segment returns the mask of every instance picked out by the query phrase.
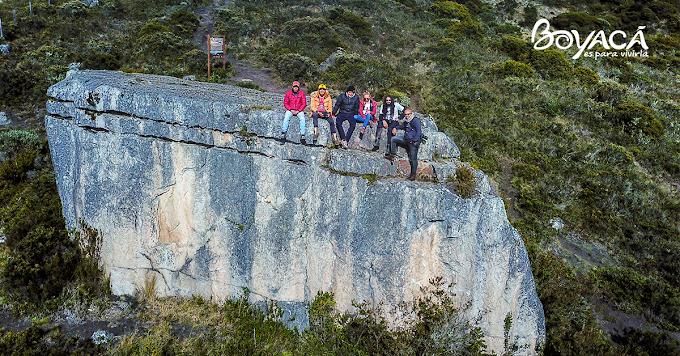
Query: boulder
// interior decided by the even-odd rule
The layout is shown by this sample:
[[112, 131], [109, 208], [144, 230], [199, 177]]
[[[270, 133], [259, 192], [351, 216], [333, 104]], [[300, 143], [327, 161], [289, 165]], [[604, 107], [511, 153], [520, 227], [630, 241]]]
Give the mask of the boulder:
[[153, 274], [158, 277], [157, 293], [162, 296], [201, 296], [221, 299], [238, 297], [246, 287], [252, 302], [275, 300], [304, 327], [307, 319], [305, 305], [320, 291], [334, 292], [339, 310], [352, 311], [352, 300], [382, 303], [388, 320], [395, 328], [403, 321], [396, 311], [400, 302], [412, 302], [432, 278], [441, 277], [450, 284], [467, 317], [477, 320], [491, 351], [503, 352], [505, 319], [508, 314], [513, 319], [508, 341], [525, 346], [518, 354], [535, 354], [535, 347], [545, 340], [545, 320], [522, 239], [508, 221], [502, 201], [481, 171], [475, 171], [478, 195], [465, 200], [440, 181], [460, 166], [456, 144], [439, 132], [431, 119], [424, 119], [428, 140], [421, 152], [443, 152], [432, 162], [433, 154], [423, 154], [419, 171], [430, 178], [413, 182], [403, 180], [405, 153], [393, 166], [378, 153], [366, 150], [373, 146], [366, 136], [361, 142], [356, 133], [349, 150], [329, 149], [329, 125], [320, 119], [319, 146], [299, 145], [298, 123], [292, 119], [287, 142], [277, 141], [283, 116], [282, 95], [241, 88], [160, 76], [102, 71], [78, 71], [48, 89], [46, 128], [64, 214], [69, 228], [77, 228], [79, 220], [102, 232], [101, 258], [115, 294], [135, 294]]

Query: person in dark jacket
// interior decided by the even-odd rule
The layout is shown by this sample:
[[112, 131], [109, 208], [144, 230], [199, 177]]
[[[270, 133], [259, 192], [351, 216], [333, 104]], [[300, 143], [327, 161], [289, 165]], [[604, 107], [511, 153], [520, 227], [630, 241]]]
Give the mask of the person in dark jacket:
[[379, 118], [377, 122], [376, 139], [374, 144], [373, 151], [377, 151], [379, 148], [382, 128], [386, 129], [387, 135], [387, 142], [386, 153], [390, 153], [391, 147], [392, 129], [399, 125], [399, 112], [405, 109], [402, 105], [398, 103], [390, 96], [386, 96], [383, 103], [378, 110]]
[[391, 152], [386, 154], [385, 157], [392, 162], [394, 161], [397, 146], [403, 146], [407, 151], [411, 168], [411, 172], [408, 179], [412, 181], [415, 180], [418, 164], [417, 154], [422, 138], [422, 129], [420, 120], [414, 116], [411, 109], [407, 109], [404, 111], [405, 119], [403, 123], [392, 129], [392, 134], [396, 135], [397, 130], [404, 130], [405, 132], [403, 136], [394, 136], [391, 141]]
[[[343, 148], [347, 148], [347, 143], [350, 139], [356, 125], [356, 120], [354, 120], [354, 115], [358, 114], [359, 108], [359, 99], [355, 94], [355, 87], [351, 85], [347, 87], [346, 92], [339, 95], [333, 108], [333, 116], [337, 117], [336, 120], [336, 124], [342, 143]], [[349, 127], [347, 132], [344, 131], [342, 125], [344, 121], [349, 121]]]

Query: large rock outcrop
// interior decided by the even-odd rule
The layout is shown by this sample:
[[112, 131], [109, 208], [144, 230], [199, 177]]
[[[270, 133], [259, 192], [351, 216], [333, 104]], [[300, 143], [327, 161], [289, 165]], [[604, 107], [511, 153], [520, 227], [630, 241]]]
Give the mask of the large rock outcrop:
[[409, 167], [405, 157], [392, 165], [379, 154], [361, 149], [371, 147], [372, 137], [354, 138], [351, 150], [335, 150], [323, 147], [329, 140], [328, 125], [321, 120], [319, 147], [301, 146], [295, 119], [289, 130], [290, 143], [277, 141], [283, 114], [281, 95], [265, 94], [242, 88], [187, 81], [169, 77], [100, 71], [77, 71], [49, 89], [48, 114], [45, 122], [64, 213], [68, 226], [74, 229], [80, 220], [102, 232], [104, 238], [101, 256], [115, 294], [134, 294], [152, 274], [158, 275], [158, 295], [236, 297], [247, 288], [253, 301], [275, 299], [297, 314], [304, 325], [304, 302], [312, 300], [319, 290], [334, 292], [339, 308], [350, 311], [352, 300], [386, 303], [386, 310], [402, 301], [412, 301], [433, 276], [455, 283], [453, 289], [469, 318], [478, 318], [490, 349], [501, 352], [504, 340], [504, 318], [512, 315], [511, 342], [529, 345], [522, 353], [534, 354], [534, 346], [545, 338], [544, 319], [523, 241], [507, 220], [502, 199], [496, 195], [483, 172], [476, 172], [478, 197], [465, 200], [441, 183], [459, 167], [457, 146], [427, 118], [422, 119], [430, 139], [420, 150], [420, 172], [431, 182], [409, 182], [400, 178]]

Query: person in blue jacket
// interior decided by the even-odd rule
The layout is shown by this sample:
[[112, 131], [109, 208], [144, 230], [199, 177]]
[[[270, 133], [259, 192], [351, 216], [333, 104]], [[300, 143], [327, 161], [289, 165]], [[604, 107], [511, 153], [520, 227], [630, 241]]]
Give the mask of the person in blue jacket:
[[403, 123], [392, 129], [392, 134], [396, 135], [398, 129], [405, 131], [403, 136], [394, 136], [391, 141], [391, 151], [384, 156], [393, 163], [397, 147], [397, 146], [401, 146], [405, 148], [408, 154], [411, 170], [411, 172], [408, 179], [412, 181], [416, 179], [416, 175], [418, 164], [418, 160], [417, 155], [422, 138], [422, 129], [420, 120], [415, 117], [411, 109], [407, 109], [404, 111], [405, 119]]

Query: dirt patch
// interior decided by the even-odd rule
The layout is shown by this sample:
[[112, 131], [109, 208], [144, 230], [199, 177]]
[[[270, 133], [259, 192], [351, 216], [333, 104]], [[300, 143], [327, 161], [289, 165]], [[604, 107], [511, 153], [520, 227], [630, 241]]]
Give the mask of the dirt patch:
[[[226, 59], [233, 65], [234, 71], [234, 76], [228, 79], [227, 83], [232, 85], [241, 82], [248, 82], [256, 84], [269, 92], [278, 93], [285, 93], [290, 89], [287, 84], [282, 86], [274, 80], [274, 76], [271, 69], [256, 66], [255, 64], [247, 61], [239, 60], [228, 54]], [[227, 8], [231, 1], [215, 0], [212, 5], [197, 8], [194, 12], [199, 19], [200, 23], [198, 28], [192, 39], [192, 43], [196, 44], [202, 50], [207, 50], [207, 36], [213, 32], [215, 22], [210, 15], [217, 10]], [[306, 88], [300, 88], [306, 93]]]

